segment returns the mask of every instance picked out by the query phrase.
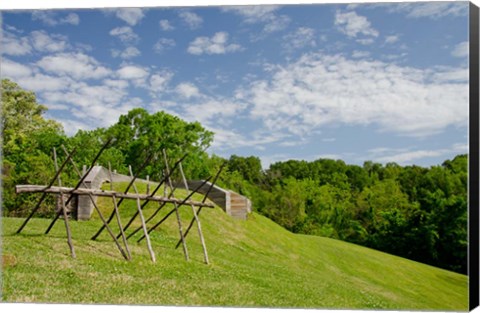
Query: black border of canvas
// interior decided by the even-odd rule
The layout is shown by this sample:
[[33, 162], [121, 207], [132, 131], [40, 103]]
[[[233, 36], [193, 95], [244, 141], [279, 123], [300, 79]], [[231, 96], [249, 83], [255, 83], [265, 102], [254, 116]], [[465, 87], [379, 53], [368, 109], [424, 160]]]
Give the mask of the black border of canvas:
[[480, 235], [479, 230], [479, 8], [474, 4], [470, 2], [469, 37], [469, 65], [470, 69], [469, 89], [470, 101], [469, 124], [469, 221], [469, 267], [468, 271], [469, 277], [469, 289], [470, 293], [469, 300], [469, 309], [472, 310], [479, 305], [479, 239]]

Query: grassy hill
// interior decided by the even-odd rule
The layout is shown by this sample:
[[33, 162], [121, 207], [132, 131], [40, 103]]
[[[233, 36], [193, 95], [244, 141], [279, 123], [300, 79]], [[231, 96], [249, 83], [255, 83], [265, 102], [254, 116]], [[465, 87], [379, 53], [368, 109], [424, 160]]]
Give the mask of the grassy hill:
[[[468, 280], [466, 276], [422, 264], [337, 240], [320, 237], [292, 234], [266, 218], [254, 213], [245, 221], [233, 220], [219, 208], [211, 209], [205, 208], [200, 216], [211, 264], [205, 265], [196, 227], [192, 229], [187, 239], [191, 261], [185, 261], [181, 247], [175, 250], [178, 234], [176, 217], [172, 215], [163, 226], [151, 234], [152, 244], [158, 263], [151, 263], [145, 241], [135, 243], [141, 232], [129, 240], [133, 261], [125, 261], [108, 235], [106, 231], [95, 241], [89, 240], [101, 224], [97, 216], [86, 222], [71, 221], [72, 230], [77, 259], [70, 258], [63, 220], [59, 220], [50, 235], [42, 235], [51, 220], [45, 219], [33, 219], [19, 236], [14, 233], [24, 219], [3, 218], [3, 287], [2, 302], [21, 302], [139, 304], [269, 307], [387, 309], [432, 310], [468, 310]], [[127, 201], [120, 207], [124, 224], [136, 209], [133, 201]], [[181, 215], [185, 226], [192, 216], [190, 207], [181, 207]], [[99, 202], [104, 213], [110, 212], [110, 199], [102, 198]], [[155, 207], [150, 204], [146, 209], [146, 217]], [[156, 222], [171, 209], [165, 207]]]

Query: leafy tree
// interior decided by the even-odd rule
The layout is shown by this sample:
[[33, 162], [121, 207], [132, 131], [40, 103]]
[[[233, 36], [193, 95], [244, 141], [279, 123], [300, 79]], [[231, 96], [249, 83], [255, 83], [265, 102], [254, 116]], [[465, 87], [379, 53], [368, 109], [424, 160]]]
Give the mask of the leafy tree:
[[305, 195], [302, 183], [295, 179], [290, 177], [282, 181], [282, 184], [278, 184], [273, 187], [265, 212], [267, 216], [271, 218], [276, 222], [289, 230], [294, 231], [301, 229], [306, 217], [305, 208]]
[[311, 222], [318, 225], [317, 229], [310, 224], [311, 233], [345, 240], [350, 237], [356, 232], [353, 220], [351, 206], [351, 193], [348, 185], [343, 186], [343, 188], [328, 184], [323, 185], [319, 187], [314, 181], [308, 180], [304, 182], [308, 194], [306, 211]]
[[2, 79], [1, 84], [2, 114], [1, 118], [2, 126], [2, 136], [3, 156], [7, 158], [19, 152], [27, 146], [29, 146], [33, 149], [39, 146], [39, 142], [34, 141], [42, 136], [31, 137], [34, 134], [40, 132], [51, 135], [63, 135], [63, 131], [61, 126], [58, 122], [51, 120], [47, 120], [42, 116], [48, 108], [37, 103], [36, 97], [33, 92], [24, 90], [17, 84], [7, 79]]
[[228, 161], [228, 170], [232, 172], [236, 171], [246, 180], [253, 183], [260, 183], [263, 179], [263, 172], [260, 159], [254, 156], [244, 157], [238, 156], [233, 154]]
[[138, 108], [132, 110], [125, 115], [120, 116], [119, 121], [106, 131], [107, 135], [115, 139], [114, 147], [120, 150], [126, 157], [125, 162], [135, 168], [139, 168], [144, 161], [149, 156], [155, 156], [158, 158], [145, 170], [145, 174], [160, 173], [163, 169], [163, 161], [162, 150], [165, 149], [171, 162], [175, 161], [182, 157], [185, 153], [193, 154], [200, 153], [208, 147], [213, 139], [213, 133], [203, 128], [200, 123], [196, 122], [188, 123], [175, 116], [166, 113], [162, 111], [150, 114], [144, 108]]
[[368, 174], [362, 167], [355, 165], [348, 165], [345, 174], [347, 175], [349, 183], [352, 189], [352, 191], [356, 192], [360, 192], [361, 191], [367, 186], [369, 182], [369, 178]]
[[[3, 159], [2, 170], [4, 210], [6, 214], [18, 215], [31, 206], [36, 198], [34, 195], [16, 195], [14, 189], [16, 184], [45, 184], [53, 175], [52, 148], [65, 141], [66, 137], [60, 124], [56, 121], [45, 119], [42, 115], [48, 110], [45, 106], [38, 104], [34, 93], [22, 89], [18, 84], [4, 78], [1, 82], [2, 116], [2, 137]], [[48, 207], [48, 203], [44, 207]]]

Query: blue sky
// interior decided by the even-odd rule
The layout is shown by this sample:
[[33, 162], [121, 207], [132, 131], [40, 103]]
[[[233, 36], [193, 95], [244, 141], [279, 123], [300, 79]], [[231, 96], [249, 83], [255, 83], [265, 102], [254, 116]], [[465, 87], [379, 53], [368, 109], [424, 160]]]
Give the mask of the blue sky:
[[233, 154], [260, 157], [264, 166], [281, 160], [331, 158], [361, 165], [366, 160], [430, 166], [468, 151], [468, 2], [418, 2], [412, 3], [284, 5], [171, 8], [146, 8], [2, 11], [1, 75], [17, 82], [23, 88], [35, 91], [40, 102], [49, 108], [47, 117], [61, 121], [67, 134], [72, 135], [78, 130], [110, 126], [132, 108], [143, 107], [151, 112], [163, 110], [189, 121], [197, 120], [215, 133], [214, 143], [208, 151], [226, 157]]

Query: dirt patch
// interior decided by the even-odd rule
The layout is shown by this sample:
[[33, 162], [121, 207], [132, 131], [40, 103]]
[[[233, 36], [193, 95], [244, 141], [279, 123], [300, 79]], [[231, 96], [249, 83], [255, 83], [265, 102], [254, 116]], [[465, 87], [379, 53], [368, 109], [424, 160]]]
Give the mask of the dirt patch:
[[2, 265], [4, 268], [11, 267], [15, 266], [17, 264], [17, 260], [15, 256], [14, 255], [10, 255], [6, 254], [4, 255], [2, 255]]

